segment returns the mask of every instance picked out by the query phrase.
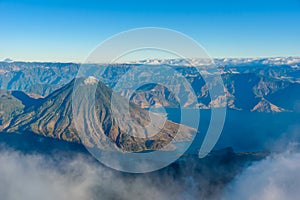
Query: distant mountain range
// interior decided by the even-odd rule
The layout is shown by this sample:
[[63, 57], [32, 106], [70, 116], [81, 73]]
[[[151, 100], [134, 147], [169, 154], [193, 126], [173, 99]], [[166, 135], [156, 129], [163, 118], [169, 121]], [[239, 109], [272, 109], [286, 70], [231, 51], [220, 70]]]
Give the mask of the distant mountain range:
[[[255, 112], [288, 112], [293, 111], [298, 112], [300, 108], [300, 98], [298, 93], [300, 85], [300, 58], [296, 57], [288, 57], [286, 58], [268, 58], [246, 59], [215, 59], [214, 61], [217, 68], [210, 68], [211, 60], [191, 59], [188, 61], [197, 66], [202, 76], [210, 77], [211, 82], [205, 83], [203, 78], [192, 68], [187, 65], [187, 61], [182, 59], [160, 60], [150, 60], [140, 61], [134, 64], [122, 64], [108, 65], [103, 75], [103, 81], [108, 87], [113, 88], [121, 77], [130, 69], [135, 68], [145, 64], [149, 65], [166, 64], [171, 65], [185, 77], [192, 86], [198, 99], [198, 104], [192, 104], [186, 99], [180, 99], [185, 108], [197, 108], [208, 109], [212, 107], [221, 107], [226, 106], [231, 109]], [[40, 63], [36, 62], [32, 63], [20, 62], [0, 62], [0, 84], [2, 90], [17, 91], [21, 91], [42, 96], [46, 96], [70, 82], [77, 74], [80, 64], [70, 63]], [[130, 98], [133, 102], [144, 108], [152, 106], [157, 107], [163, 106], [170, 107], [179, 107], [178, 100], [167, 88], [157, 84], [150, 84], [138, 89]], [[226, 88], [224, 96], [211, 97], [209, 91], [216, 83], [215, 75], [221, 75]], [[135, 85], [134, 81], [128, 83], [127, 90], [121, 92], [123, 96], [128, 97]], [[178, 86], [176, 90], [184, 92], [186, 88]], [[135, 81], [140, 81], [141, 77], [136, 76]], [[166, 76], [158, 73], [157, 76]], [[143, 78], [147, 77], [147, 73], [144, 77]], [[227, 98], [226, 102], [223, 100]]]
[[267, 66], [298, 65], [300, 62], [300, 57], [274, 57], [270, 58], [217, 58], [213, 59], [205, 58], [189, 58], [185, 59], [181, 58], [173, 59], [150, 59], [131, 62], [126, 63], [129, 64], [145, 64], [156, 65], [163, 64], [175, 66], [201, 66], [215, 66], [219, 67], [228, 66], [232, 67], [235, 66]]

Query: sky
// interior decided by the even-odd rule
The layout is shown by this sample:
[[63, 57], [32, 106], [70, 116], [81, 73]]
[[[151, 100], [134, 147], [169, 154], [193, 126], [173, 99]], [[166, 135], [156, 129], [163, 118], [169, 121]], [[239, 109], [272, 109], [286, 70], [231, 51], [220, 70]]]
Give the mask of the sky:
[[20, 61], [44, 61], [67, 62], [83, 62], [98, 44], [115, 34], [135, 28], [148, 27], [159, 27], [171, 29], [184, 33], [195, 40], [204, 47], [211, 57], [266, 57], [289, 56], [300, 56], [300, 0], [250, 0], [200, 0], [196, 1], [190, 0], [180, 1], [146, 0], [142, 1], [132, 0], [125, 1], [67, 0], [0, 0], [0, 60], [7, 58]]

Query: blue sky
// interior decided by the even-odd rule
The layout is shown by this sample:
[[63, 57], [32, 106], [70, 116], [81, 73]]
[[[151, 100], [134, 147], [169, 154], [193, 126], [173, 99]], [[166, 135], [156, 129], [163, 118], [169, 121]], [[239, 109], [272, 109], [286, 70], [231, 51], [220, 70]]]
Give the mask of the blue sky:
[[242, 0], [236, 0], [160, 1], [156, 0], [148, 1], [102, 1], [88, 0], [84, 1], [72, 0], [0, 0], [0, 60], [10, 57], [14, 60], [35, 61], [66, 61], [82, 62], [88, 55], [100, 42], [113, 35], [129, 29], [143, 27], [162, 27], [177, 30], [191, 37], [201, 44], [212, 57], [262, 57], [285, 56], [300, 56], [300, 0], [275, 0], [271, 1], [255, 0], [250, 1]]

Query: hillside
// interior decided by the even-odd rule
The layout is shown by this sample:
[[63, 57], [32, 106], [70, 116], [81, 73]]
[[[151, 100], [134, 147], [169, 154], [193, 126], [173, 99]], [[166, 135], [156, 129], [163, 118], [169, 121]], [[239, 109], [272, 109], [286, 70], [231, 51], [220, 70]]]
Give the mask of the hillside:
[[[71, 142], [82, 143], [90, 147], [104, 148], [108, 144], [107, 140], [113, 141], [113, 144], [117, 147], [127, 151], [136, 151], [134, 152], [149, 150], [160, 149], [166, 144], [173, 140], [176, 135], [179, 125], [170, 121], [166, 121], [160, 132], [153, 137], [148, 135], [143, 128], [137, 128], [137, 122], [141, 127], [146, 126], [149, 122], [149, 112], [132, 103], [130, 105], [130, 110], [134, 120], [127, 125], [132, 131], [134, 136], [128, 135], [117, 126], [116, 119], [112, 117], [112, 113], [110, 105], [110, 97], [113, 91], [99, 81], [96, 94], [96, 112], [88, 112], [86, 117], [97, 118], [97, 126], [104, 131], [107, 137], [101, 137], [97, 132], [93, 132], [94, 127], [87, 120], [83, 126], [87, 127], [88, 131], [95, 134], [80, 138], [74, 124], [72, 109], [72, 96], [74, 80], [68, 84], [52, 93], [37, 104], [26, 109], [20, 105], [20, 114], [12, 115], [12, 119], [9, 123], [3, 130], [3, 132], [16, 132], [23, 133], [30, 132], [47, 137], [56, 138]], [[192, 129], [184, 126], [180, 131], [183, 131], [184, 137], [180, 138], [175, 138], [179, 141], [189, 140], [192, 134], [197, 132]], [[9, 106], [18, 105], [11, 101], [6, 102]], [[118, 97], [121, 105], [124, 101], [122, 97]], [[77, 81], [84, 83], [85, 80], [81, 79]], [[141, 137], [133, 137], [135, 136], [143, 136]]]

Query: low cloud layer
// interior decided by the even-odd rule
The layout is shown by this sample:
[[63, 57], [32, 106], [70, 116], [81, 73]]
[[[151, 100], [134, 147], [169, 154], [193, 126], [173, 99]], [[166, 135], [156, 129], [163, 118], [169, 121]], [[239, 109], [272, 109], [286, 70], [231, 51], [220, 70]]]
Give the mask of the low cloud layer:
[[97, 172], [88, 165], [78, 160], [67, 164], [66, 168], [61, 171], [54, 167], [52, 161], [50, 161], [41, 156], [35, 155], [24, 155], [16, 152], [8, 151], [2, 151], [0, 155], [0, 175], [1, 179], [0, 184], [0, 194], [1, 198], [8, 200], [18, 199], [27, 200], [43, 199], [47, 200], [56, 199], [72, 199], [76, 200], [83, 199], [91, 199], [89, 192], [90, 187], [94, 181], [92, 177]]
[[[199, 181], [203, 185], [204, 180], [199, 180], [195, 183], [194, 177], [187, 177], [182, 182], [174, 179], [174, 174], [164, 173], [160, 175], [154, 174], [149, 176], [131, 175], [122, 174], [108, 169], [92, 161], [84, 155], [73, 155], [71, 159], [62, 155], [55, 156], [37, 155], [27, 155], [17, 151], [7, 150], [0, 150], [0, 195], [1, 199], [10, 200], [51, 200], [55, 199], [60, 200], [75, 200], [138, 199], [142, 199], [146, 200], [155, 199], [163, 200], [172, 199], [201, 199], [201, 192], [199, 189]], [[214, 191], [216, 189], [209, 188]]]
[[235, 179], [232, 183], [228, 185], [223, 200], [238, 200], [242, 199], [247, 200], [257, 199], [264, 200], [271, 200], [294, 199], [299, 199], [300, 191], [299, 193], [300, 183], [300, 153], [289, 151], [281, 154], [273, 155], [262, 161], [256, 163], [244, 170], [244, 172]]
[[[300, 153], [297, 151], [289, 151], [281, 154], [273, 155], [261, 161], [256, 162], [247, 168], [228, 185], [222, 194], [222, 186], [208, 184], [207, 180], [200, 175], [208, 172], [200, 172], [194, 169], [192, 163], [185, 166], [183, 173], [185, 178], [177, 180], [178, 175], [177, 172], [166, 171], [159, 173], [155, 173], [148, 176], [134, 175], [126, 175], [106, 168], [94, 162], [87, 156], [80, 154], [75, 154], [70, 157], [63, 154], [54, 156], [35, 154], [24, 154], [17, 151], [9, 150], [0, 150], [0, 198], [7, 200], [51, 200], [55, 199], [60, 200], [74, 200], [141, 199], [147, 200], [154, 199], [164, 200], [171, 199], [212, 199], [235, 200], [246, 199], [274, 200], [289, 199], [297, 199], [300, 193], [298, 188], [300, 188]], [[203, 191], [213, 194], [208, 198]]]

